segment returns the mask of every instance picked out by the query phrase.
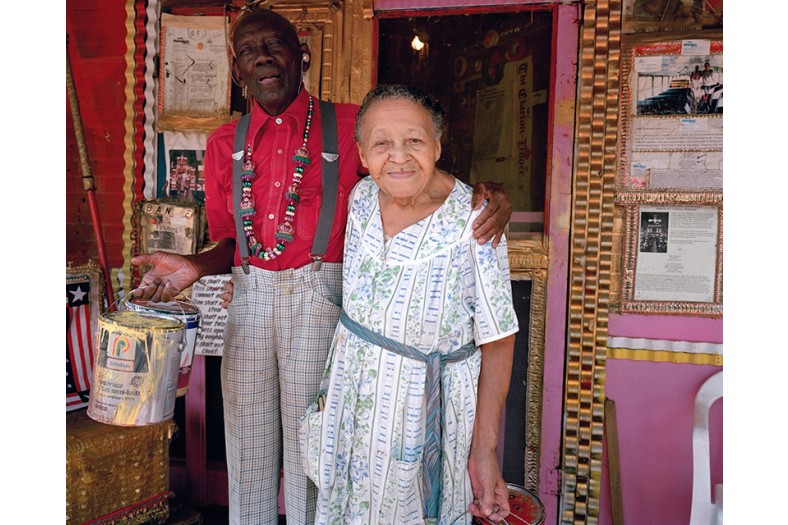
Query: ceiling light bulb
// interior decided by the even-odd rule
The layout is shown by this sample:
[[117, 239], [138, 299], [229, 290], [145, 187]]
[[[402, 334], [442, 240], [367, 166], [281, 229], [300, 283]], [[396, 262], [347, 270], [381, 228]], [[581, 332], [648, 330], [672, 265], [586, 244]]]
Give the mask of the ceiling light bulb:
[[419, 39], [418, 35], [413, 37], [414, 38], [411, 43], [412, 48], [416, 51], [420, 51], [424, 48], [425, 44]]

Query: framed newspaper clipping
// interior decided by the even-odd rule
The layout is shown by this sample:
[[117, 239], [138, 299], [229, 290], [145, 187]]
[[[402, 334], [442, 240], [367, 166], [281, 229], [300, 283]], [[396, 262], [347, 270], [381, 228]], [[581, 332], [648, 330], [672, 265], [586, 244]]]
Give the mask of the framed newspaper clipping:
[[186, 16], [163, 13], [161, 19], [160, 62], [157, 124], [159, 131], [170, 130], [196, 130], [211, 131], [220, 125], [231, 120], [230, 102], [231, 98], [231, 75], [226, 18], [222, 16]]
[[723, 163], [723, 49], [721, 40], [685, 39], [630, 44], [624, 48], [620, 113], [619, 166], [616, 182], [616, 205], [623, 207], [623, 240], [620, 308], [622, 312], [699, 315], [717, 317], [722, 315], [722, 217]]
[[678, 314], [718, 317], [722, 315], [722, 203], [697, 204], [667, 201], [660, 203], [633, 203], [625, 206], [625, 221], [624, 274], [621, 311], [633, 313]]

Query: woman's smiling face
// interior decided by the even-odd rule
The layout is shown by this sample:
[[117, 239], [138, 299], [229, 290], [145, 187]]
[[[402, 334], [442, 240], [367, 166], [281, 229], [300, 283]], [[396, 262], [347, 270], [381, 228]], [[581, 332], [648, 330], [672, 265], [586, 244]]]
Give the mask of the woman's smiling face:
[[391, 98], [374, 101], [362, 118], [360, 138], [358, 147], [361, 160], [382, 191], [389, 196], [396, 199], [411, 199], [427, 192], [436, 169], [435, 164], [441, 153], [440, 135], [436, 130], [429, 111], [418, 103], [402, 98]]

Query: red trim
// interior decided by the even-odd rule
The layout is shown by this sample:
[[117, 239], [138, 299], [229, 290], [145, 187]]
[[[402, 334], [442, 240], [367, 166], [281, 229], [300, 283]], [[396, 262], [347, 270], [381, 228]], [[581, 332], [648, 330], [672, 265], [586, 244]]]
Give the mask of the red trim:
[[575, 108], [578, 80], [578, 50], [580, 46], [581, 5], [575, 4], [561, 4], [553, 12], [552, 73], [549, 106], [549, 154], [550, 162], [546, 180], [548, 201], [546, 201], [544, 234], [549, 239], [546, 293], [547, 300], [544, 331], [545, 345], [544, 350], [539, 478], [540, 482], [538, 496], [544, 505], [546, 514], [545, 523], [557, 523], [561, 515], [561, 496], [560, 475], [564, 416], [562, 404], [565, 384], [565, 352], [567, 337], [568, 293], [572, 198], [577, 113]]
[[[682, 41], [671, 41], [669, 42], [656, 43], [639, 45], [635, 47], [635, 56], [641, 56], [681, 54], [682, 46]], [[720, 40], [715, 40], [710, 43], [710, 54], [719, 54], [723, 53], [723, 42]]]
[[557, 50], [559, 35], [559, 22], [556, 9], [551, 9], [552, 27], [550, 75], [549, 83], [547, 127], [547, 137], [546, 148], [549, 153], [547, 158], [545, 176], [545, 188], [544, 219], [542, 231], [545, 235], [549, 235], [551, 223], [551, 208], [550, 203], [551, 199], [552, 167], [552, 158], [554, 138], [554, 127], [556, 96], [557, 63]]
[[[193, 359], [190, 381], [190, 390], [185, 399], [185, 435], [186, 447], [185, 454], [186, 488], [192, 505], [203, 506], [207, 504], [207, 439], [206, 432], [207, 426], [206, 403], [206, 357], [202, 355], [195, 355]], [[226, 483], [223, 490], [226, 492]]]
[[554, 11], [556, 6], [552, 5], [535, 5], [520, 4], [516, 5], [501, 5], [479, 6], [457, 7], [441, 7], [417, 9], [408, 9], [384, 11], [375, 11], [375, 18], [397, 18], [460, 15], [503, 13], [514, 13], [526, 11]]
[[125, 516], [135, 511], [143, 509], [147, 507], [152, 507], [157, 504], [168, 500], [169, 496], [169, 490], [161, 493], [124, 508], [83, 523], [82, 525], [88, 525], [109, 523], [117, 518]]
[[144, 107], [145, 103], [145, 66], [147, 33], [146, 28], [146, 2], [142, 0], [136, 0], [134, 6], [135, 11], [134, 62], [134, 82], [133, 91], [134, 97], [133, 108], [134, 112], [132, 125], [132, 129], [127, 131], [133, 133], [132, 140], [134, 147], [132, 154], [133, 164], [132, 168], [133, 180], [133, 194], [132, 205], [138, 201], [144, 198], [143, 188], [144, 184], [144, 157], [145, 149], [143, 140], [145, 119]]
[[91, 215], [99, 262], [104, 274], [105, 291], [110, 311], [115, 311], [114, 301], [114, 293], [112, 285], [111, 270], [109, 263], [105, 246], [103, 230], [101, 224], [95, 189], [91, 189], [87, 191], [89, 207]]
[[182, 16], [219, 16], [232, 15], [233, 20], [238, 14], [234, 12], [238, 9], [229, 6], [225, 7], [226, 6], [203, 6], [199, 7], [173, 7], [170, 14]]

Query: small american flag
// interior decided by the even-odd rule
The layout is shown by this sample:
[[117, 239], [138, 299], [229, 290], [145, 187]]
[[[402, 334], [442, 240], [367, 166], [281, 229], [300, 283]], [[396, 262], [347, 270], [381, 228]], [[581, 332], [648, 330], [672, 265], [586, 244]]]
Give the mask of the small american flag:
[[87, 403], [92, 381], [94, 360], [93, 349], [93, 332], [91, 326], [90, 295], [90, 279], [86, 275], [84, 280], [67, 281], [66, 286], [67, 307], [66, 311], [67, 329], [66, 376], [66, 410], [70, 411], [85, 407]]

